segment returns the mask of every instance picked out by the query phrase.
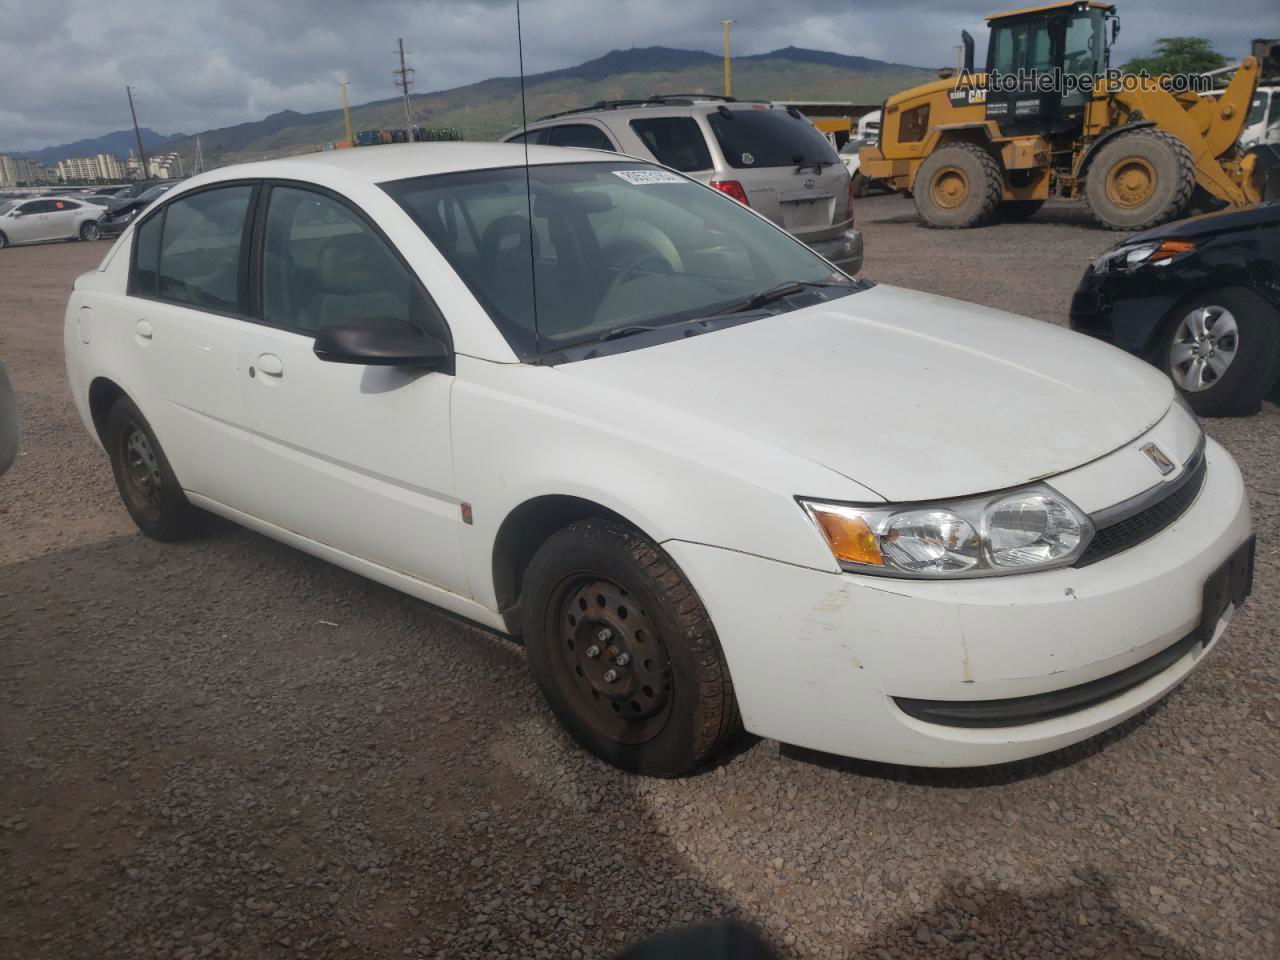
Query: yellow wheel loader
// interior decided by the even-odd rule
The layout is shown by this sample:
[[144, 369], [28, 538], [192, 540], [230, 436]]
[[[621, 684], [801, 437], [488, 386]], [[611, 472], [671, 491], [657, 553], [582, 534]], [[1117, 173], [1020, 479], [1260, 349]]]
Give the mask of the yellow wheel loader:
[[1059, 2], [992, 16], [985, 72], [973, 72], [973, 39], [964, 32], [965, 66], [960, 72], [940, 70], [941, 79], [895, 95], [884, 103], [880, 144], [860, 150], [860, 171], [913, 198], [926, 225], [943, 228], [973, 227], [1001, 218], [1025, 219], [1050, 197], [1083, 198], [1101, 224], [1115, 230], [1140, 230], [1186, 214], [1194, 196], [1207, 207], [1249, 205], [1261, 199], [1253, 168], [1256, 159], [1237, 146], [1258, 80], [1259, 61], [1247, 57], [1236, 69], [1229, 86], [1214, 98], [1191, 91], [1190, 78], [1144, 78], [1109, 69], [1110, 46], [1120, 29], [1113, 3]]

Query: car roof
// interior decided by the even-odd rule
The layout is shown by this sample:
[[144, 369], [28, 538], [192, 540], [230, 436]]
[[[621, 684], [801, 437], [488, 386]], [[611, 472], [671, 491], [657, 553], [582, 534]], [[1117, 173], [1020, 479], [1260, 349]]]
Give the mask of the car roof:
[[[274, 178], [311, 180], [317, 178], [328, 181], [335, 172], [367, 183], [376, 184], [420, 176], [517, 166], [526, 163], [525, 145], [482, 142], [437, 142], [389, 144], [324, 151], [225, 167], [192, 178], [186, 182], [195, 185], [229, 179]], [[604, 151], [531, 145], [527, 149], [527, 161], [533, 165], [573, 162], [619, 161], [619, 154]]]
[[785, 106], [774, 102], [759, 100], [753, 101], [718, 98], [710, 98], [703, 100], [678, 99], [671, 100], [623, 101], [607, 102], [548, 115], [530, 122], [525, 129], [534, 129], [548, 125], [557, 125], [570, 122], [580, 118], [597, 117], [601, 119], [614, 116], [625, 120], [648, 116], [690, 116], [707, 114], [726, 109], [734, 111], [767, 109], [786, 110]]

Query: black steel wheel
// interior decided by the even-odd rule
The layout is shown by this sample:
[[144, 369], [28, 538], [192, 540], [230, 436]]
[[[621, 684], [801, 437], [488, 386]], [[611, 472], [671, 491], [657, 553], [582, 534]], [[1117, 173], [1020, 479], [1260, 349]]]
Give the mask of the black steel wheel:
[[618, 522], [589, 518], [572, 524], [543, 542], [526, 569], [522, 593], [525, 644], [532, 673], [557, 718], [574, 738], [602, 759], [627, 770], [663, 777], [682, 776], [703, 764], [735, 734], [740, 724], [727, 665], [708, 614], [676, 563], [650, 538]]
[[103, 441], [111, 461], [118, 490], [126, 508], [141, 531], [153, 539], [164, 541], [183, 539], [199, 531], [200, 513], [186, 498], [150, 425], [132, 401], [123, 396], [112, 406], [103, 433]]

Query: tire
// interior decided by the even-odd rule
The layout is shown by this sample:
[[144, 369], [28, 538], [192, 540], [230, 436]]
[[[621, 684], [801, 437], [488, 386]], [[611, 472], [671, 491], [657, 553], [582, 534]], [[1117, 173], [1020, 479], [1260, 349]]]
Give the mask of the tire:
[[3, 249], [9, 245], [9, 242], [6, 235], [2, 232], [0, 232], [0, 249]]
[[1151, 128], [1143, 128], [1119, 135], [1102, 147], [1089, 167], [1085, 185], [1085, 194], [1092, 213], [1100, 223], [1110, 229], [1130, 231], [1143, 230], [1184, 215], [1195, 187], [1195, 168], [1190, 154], [1184, 143], [1169, 133]]
[[101, 234], [100, 227], [96, 221], [87, 221], [80, 226], [79, 237], [82, 241], [95, 241], [101, 238]]
[[186, 498], [151, 427], [133, 402], [121, 396], [110, 410], [103, 433], [103, 440], [110, 458], [117, 487], [124, 505], [141, 531], [150, 538], [166, 542], [188, 539], [201, 529], [201, 514]]
[[991, 221], [997, 210], [1002, 192], [1003, 179], [1000, 166], [990, 154], [976, 145], [965, 143], [954, 143], [937, 150], [921, 164], [912, 187], [916, 208], [928, 227], [937, 228], [965, 228], [983, 225]]
[[[1198, 415], [1209, 417], [1246, 416], [1258, 412], [1262, 401], [1280, 377], [1280, 311], [1264, 299], [1246, 288], [1219, 288], [1182, 305], [1168, 317], [1155, 357], [1157, 364], [1167, 373]], [[1194, 335], [1201, 323], [1206, 335], [1197, 343]]]
[[852, 190], [855, 198], [861, 198], [868, 195], [870, 188], [870, 179], [858, 171], [853, 174], [852, 181]]
[[525, 642], [531, 671], [554, 714], [572, 737], [601, 759], [625, 770], [658, 777], [678, 777], [697, 769], [725, 745], [739, 729], [740, 720], [727, 665], [710, 619], [695, 591], [667, 553], [640, 532], [611, 520], [585, 519], [560, 530], [540, 546], [526, 569], [522, 602], [525, 613]]
[[1026, 221], [1042, 208], [1045, 202], [1044, 200], [1025, 200], [1023, 201], [1008, 201], [1001, 204], [1000, 209], [1000, 216], [1003, 221], [1013, 223]]

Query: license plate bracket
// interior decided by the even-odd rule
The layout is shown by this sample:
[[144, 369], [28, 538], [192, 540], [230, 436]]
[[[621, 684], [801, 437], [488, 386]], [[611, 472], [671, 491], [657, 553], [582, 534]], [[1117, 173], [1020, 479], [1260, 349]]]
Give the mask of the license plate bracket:
[[1237, 611], [1252, 591], [1256, 536], [1251, 536], [1205, 581], [1202, 593], [1202, 615], [1197, 631], [1197, 637], [1202, 646], [1207, 646], [1212, 639], [1217, 627], [1218, 622], [1228, 606], [1234, 604]]

